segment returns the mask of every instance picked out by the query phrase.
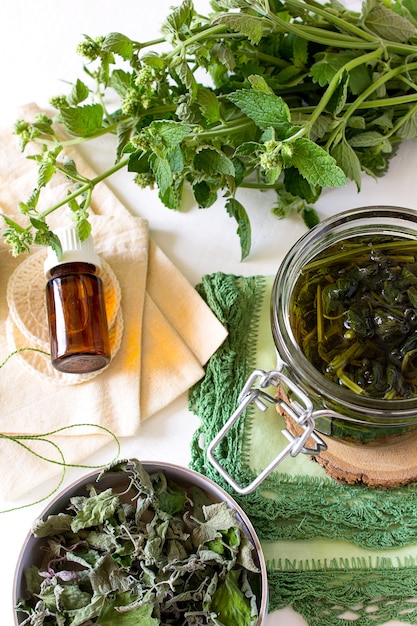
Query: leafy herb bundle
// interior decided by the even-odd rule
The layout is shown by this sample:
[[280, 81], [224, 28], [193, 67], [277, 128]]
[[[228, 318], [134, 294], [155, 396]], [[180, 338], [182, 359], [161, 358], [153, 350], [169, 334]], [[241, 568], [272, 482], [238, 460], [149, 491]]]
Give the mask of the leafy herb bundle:
[[172, 624], [226, 626], [252, 626], [258, 622], [257, 598], [251, 584], [259, 593], [260, 573], [252, 557], [253, 547], [234, 511], [224, 502], [213, 504], [198, 486], [186, 488], [167, 478], [163, 471], [149, 475], [137, 460], [117, 462], [102, 473], [97, 480], [116, 475], [117, 485], [100, 490], [94, 485], [88, 485], [88, 494], [71, 497], [67, 511], [38, 520], [33, 530], [35, 536], [45, 538], [45, 567], [32, 566], [26, 573], [29, 600], [21, 602], [17, 608], [28, 616], [20, 624], [72, 626], [94, 625], [151, 626]]
[[400, 238], [385, 238], [368, 235], [333, 245], [306, 265], [294, 289], [291, 326], [298, 344], [310, 362], [327, 378], [359, 395], [388, 400], [416, 398], [417, 391], [417, 242]]
[[[123, 167], [132, 172], [136, 185], [158, 187], [160, 201], [170, 209], [180, 209], [184, 185], [190, 185], [198, 207], [209, 208], [222, 193], [228, 214], [236, 220], [243, 258], [250, 253], [251, 229], [247, 211], [235, 195], [240, 186], [276, 190], [277, 200], [273, 212], [281, 218], [296, 209], [309, 226], [318, 221], [313, 207], [324, 187], [341, 186], [350, 178], [360, 188], [362, 171], [375, 177], [383, 175], [400, 141], [417, 136], [417, 5], [415, 0], [365, 0], [361, 13], [349, 10], [336, 0], [324, 5], [313, 0], [215, 0], [209, 16], [198, 15], [191, 0], [184, 0], [164, 21], [161, 40], [139, 43], [118, 32], [96, 38], [86, 37], [77, 50], [86, 58], [84, 77], [77, 80], [69, 93], [51, 99], [57, 115], [40, 114], [33, 123], [20, 119], [15, 125], [23, 148], [32, 141], [40, 147], [39, 153], [30, 156], [38, 166], [38, 186], [20, 208], [30, 222], [22, 226], [6, 218], [5, 237], [15, 255], [28, 250], [32, 243], [60, 246], [47, 225], [48, 214], [68, 203], [82, 239], [89, 234], [88, 210], [95, 185]], [[117, 136], [114, 165], [90, 181], [79, 172], [74, 161], [64, 156], [66, 146], [92, 140], [107, 133]], [[68, 195], [52, 206], [42, 208], [41, 193], [56, 173], [63, 173], [74, 184]]]

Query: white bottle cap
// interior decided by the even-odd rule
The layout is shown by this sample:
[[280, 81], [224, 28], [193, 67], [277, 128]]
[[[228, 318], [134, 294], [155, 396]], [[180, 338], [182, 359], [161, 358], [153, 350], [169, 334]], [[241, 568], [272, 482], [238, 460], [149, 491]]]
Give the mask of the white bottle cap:
[[95, 253], [92, 237], [90, 236], [86, 239], [81, 241], [78, 236], [75, 227], [63, 228], [54, 229], [54, 234], [57, 235], [61, 243], [62, 251], [61, 258], [58, 258], [55, 251], [52, 247], [48, 247], [48, 254], [44, 264], [44, 271], [46, 275], [52, 268], [66, 263], [81, 262], [92, 264], [97, 268], [101, 269], [100, 257]]

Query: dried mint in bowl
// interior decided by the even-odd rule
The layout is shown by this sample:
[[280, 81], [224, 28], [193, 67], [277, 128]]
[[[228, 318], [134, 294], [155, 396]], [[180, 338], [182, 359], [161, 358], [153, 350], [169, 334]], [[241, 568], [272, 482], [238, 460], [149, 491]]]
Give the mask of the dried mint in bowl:
[[389, 400], [407, 399], [417, 397], [417, 241], [397, 237], [366, 234], [333, 244], [304, 267], [293, 293], [291, 326], [298, 345], [314, 367], [332, 381], [360, 395]]
[[[98, 483], [88, 485], [86, 495], [71, 496], [66, 511], [37, 520], [32, 531], [37, 538], [44, 538], [42, 567], [35, 563], [25, 573], [29, 599], [21, 601], [17, 608], [23, 616], [22, 625], [91, 626], [96, 623], [102, 626], [136, 626], [179, 625], [250, 626], [258, 623], [257, 594], [261, 586], [260, 572], [253, 558], [253, 547], [234, 509], [229, 508], [226, 502], [211, 502], [203, 490], [196, 486], [184, 486], [172, 480], [162, 471], [149, 474], [137, 460], [114, 463], [99, 476]], [[116, 475], [122, 477], [109, 487], [107, 477]], [[103, 478], [107, 488], [99, 490], [98, 486]]]

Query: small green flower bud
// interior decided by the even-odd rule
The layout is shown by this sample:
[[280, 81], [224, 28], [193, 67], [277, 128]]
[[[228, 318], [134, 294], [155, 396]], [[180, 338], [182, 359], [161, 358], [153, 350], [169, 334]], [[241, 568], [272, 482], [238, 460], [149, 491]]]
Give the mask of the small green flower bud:
[[60, 96], [55, 96], [50, 99], [49, 101], [51, 105], [52, 106], [58, 110], [65, 109], [63, 108], [68, 108], [68, 104], [67, 97], [64, 95], [58, 95]]
[[147, 172], [145, 173], [137, 174], [134, 179], [135, 183], [142, 188], [148, 187], [153, 188], [155, 183], [155, 177], [151, 172]]

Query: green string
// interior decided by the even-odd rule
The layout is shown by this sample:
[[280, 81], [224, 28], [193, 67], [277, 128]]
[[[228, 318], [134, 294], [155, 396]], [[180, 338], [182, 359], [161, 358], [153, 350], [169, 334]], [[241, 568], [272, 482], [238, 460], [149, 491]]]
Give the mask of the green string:
[[[57, 492], [63, 483], [67, 468], [97, 469], [114, 462], [120, 456], [120, 443], [116, 435], [104, 426], [90, 423], [77, 423], [77, 424], [66, 426], [43, 434], [35, 435], [6, 435], [0, 432], [0, 439], [4, 439], [12, 441], [43, 461], [56, 465], [61, 466], [62, 470], [57, 483], [53, 489], [44, 496], [32, 502], [3, 510], [0, 510], [0, 514], [7, 513], [36, 505], [48, 499]], [[109, 462], [97, 465], [76, 463], [67, 463], [60, 447], [54, 442], [47, 438], [63, 431], [80, 427], [94, 427], [108, 434], [116, 444], [117, 451]], [[47, 457], [37, 452], [22, 442], [26, 440], [44, 442], [51, 445], [58, 453], [61, 459], [59, 460]]]
[[41, 349], [29, 347], [23, 347], [15, 350], [8, 354], [5, 358], [0, 364], [0, 369], [9, 361], [11, 357], [25, 351], [31, 351], [46, 355], [46, 356], [50, 356], [50, 353]]
[[[0, 510], [0, 514], [8, 513], [37, 505], [53, 496], [59, 489], [63, 483], [67, 468], [97, 469], [115, 461], [120, 456], [120, 443], [117, 437], [114, 433], [104, 426], [91, 423], [78, 423], [59, 428], [42, 434], [23, 434], [11, 435], [0, 433], [0, 439], [12, 441], [41, 460], [62, 467], [62, 471], [54, 488], [45, 495], [38, 499], [29, 503], [6, 509]], [[109, 435], [116, 444], [116, 453], [111, 460], [107, 463], [96, 465], [76, 463], [67, 463], [61, 448], [54, 442], [47, 438], [67, 430], [80, 427], [93, 427]], [[24, 441], [37, 441], [50, 444], [58, 453], [61, 460], [50, 458], [34, 450], [29, 446], [24, 443]], [[24, 351], [31, 351], [43, 354], [49, 357], [49, 353], [40, 349], [28, 347], [22, 347], [11, 352], [0, 364], [0, 369], [14, 356]]]

